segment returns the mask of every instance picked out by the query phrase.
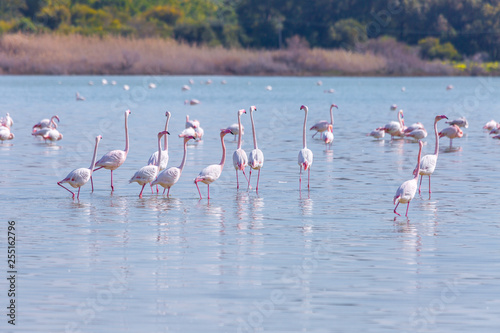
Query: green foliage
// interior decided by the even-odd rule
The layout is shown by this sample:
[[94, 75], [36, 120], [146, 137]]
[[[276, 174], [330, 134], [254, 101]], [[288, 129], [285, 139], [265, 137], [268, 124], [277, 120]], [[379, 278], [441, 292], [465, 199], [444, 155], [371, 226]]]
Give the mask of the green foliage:
[[332, 41], [332, 46], [345, 48], [352, 49], [357, 43], [367, 41], [367, 35], [364, 26], [355, 19], [346, 19], [337, 21], [329, 30], [330, 37]]
[[46, 26], [52, 30], [56, 30], [60, 24], [65, 23], [69, 23], [71, 16], [70, 10], [67, 6], [63, 4], [56, 3], [54, 4], [50, 4], [42, 8], [36, 16], [39, 22]]
[[169, 25], [174, 25], [178, 19], [182, 17], [182, 13], [180, 10], [170, 6], [156, 6], [144, 12], [144, 17], [148, 20], [156, 20], [161, 21]]
[[449, 41], [441, 45], [439, 39], [434, 37], [429, 37], [424, 39], [421, 39], [418, 43], [421, 49], [421, 53], [424, 58], [431, 59], [452, 60], [456, 60], [460, 59], [460, 55], [453, 45]]

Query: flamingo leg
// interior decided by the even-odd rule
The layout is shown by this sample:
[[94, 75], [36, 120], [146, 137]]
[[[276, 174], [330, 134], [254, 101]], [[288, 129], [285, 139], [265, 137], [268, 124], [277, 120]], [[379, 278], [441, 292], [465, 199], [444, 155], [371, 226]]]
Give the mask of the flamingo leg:
[[208, 190], [208, 194], [207, 199], [210, 199], [209, 192], [209, 183], [207, 186]]
[[75, 194], [73, 193], [75, 192], [73, 192], [64, 186], [59, 182], [57, 184], [65, 189], [72, 194], [72, 198], [74, 199]]
[[310, 187], [309, 181], [310, 179], [310, 166], [308, 169], [308, 191]]
[[[169, 197], [169, 194], [170, 188], [169, 186], [167, 193], [167, 197]], [[164, 190], [163, 194], [165, 192], [165, 188]]]
[[139, 195], [139, 198], [142, 198], [142, 194], [145, 186], [146, 185], [145, 183], [142, 187], [141, 191]]
[[248, 190], [250, 186], [250, 182], [251, 178], [252, 169], [250, 169], [249, 174], [248, 181], [248, 185], [247, 190]]
[[239, 185], [238, 174], [238, 170], [236, 170], [237, 185], [237, 189], [239, 189]]
[[77, 200], [79, 200], [79, 196], [81, 187], [78, 188]]
[[419, 189], [419, 194], [421, 194], [421, 186], [423, 177], [421, 174], [420, 178]]
[[113, 170], [111, 170], [111, 185], [112, 191], [114, 191], [113, 180]]
[[150, 189], [151, 187], [152, 194], [154, 194], [153, 187], [150, 183]]
[[302, 170], [302, 166], [300, 166], [299, 181], [299, 192], [301, 189], [301, 180]]
[[410, 201], [409, 201], [407, 205], [407, 208], [405, 216], [406, 218], [408, 214], [408, 212]]
[[429, 195], [431, 192], [431, 175], [429, 175]]
[[320, 133], [317, 131], [313, 134], [312, 138], [314, 138], [316, 134]]
[[257, 184], [256, 188], [256, 192], [258, 192], [258, 187], [260, 175], [260, 170], [259, 168], [258, 175]]
[[92, 194], [94, 190], [93, 182], [93, 179], [91, 175], [90, 180], [91, 180]]
[[201, 193], [198, 185], [198, 181], [195, 180], [195, 184], [198, 190], [200, 197], [201, 200], [202, 198]]
[[104, 167], [100, 167], [95, 169], [92, 171], [96, 171], [102, 169]]
[[399, 200], [398, 203], [397, 203], [395, 208], [394, 209], [394, 213], [398, 215], [398, 216], [402, 216], [398, 213], [396, 212], [398, 211], [396, 211], [399, 204]]
[[242, 171], [248, 183], [248, 181], [249, 181], [244, 170], [244, 168]]

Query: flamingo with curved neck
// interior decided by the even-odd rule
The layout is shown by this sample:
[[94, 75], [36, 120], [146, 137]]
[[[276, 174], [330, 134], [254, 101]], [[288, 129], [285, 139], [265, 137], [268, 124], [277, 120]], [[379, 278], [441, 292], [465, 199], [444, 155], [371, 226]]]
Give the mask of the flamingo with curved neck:
[[90, 167], [88, 168], [79, 168], [72, 171], [62, 180], [60, 182], [56, 183], [71, 193], [73, 200], [76, 194], [61, 184], [67, 183], [73, 187], [78, 189], [77, 199], [79, 199], [79, 195], [81, 187], [87, 183], [89, 179], [91, 179], [92, 174], [95, 164], [98, 146], [99, 143], [103, 136], [98, 135], [95, 140], [95, 144], [93, 156]]
[[250, 106], [250, 115], [252, 127], [253, 139], [254, 145], [254, 149], [250, 153], [248, 161], [250, 168], [248, 180], [248, 189], [250, 186], [250, 182], [251, 178], [252, 170], [258, 170], [258, 175], [256, 188], [256, 192], [258, 192], [258, 187], [260, 175], [260, 171], [263, 166], [264, 162], [264, 156], [262, 151], [258, 148], [255, 127], [253, 115], [253, 112], [257, 110], [255, 106]]
[[338, 106], [335, 104], [331, 104], [330, 109], [330, 122], [326, 121], [327, 120], [322, 120], [313, 125], [310, 129], [311, 130], [316, 130], [316, 132], [312, 137], [314, 138], [315, 135], [319, 133], [324, 133], [322, 132], [328, 131], [329, 125], [333, 125], [334, 124], [333, 109], [334, 107], [338, 109]]
[[198, 184], [200, 182], [207, 184], [208, 192], [208, 199], [210, 199], [209, 192], [209, 187], [211, 183], [217, 180], [220, 176], [222, 172], [225, 163], [226, 153], [226, 149], [224, 141], [224, 136], [229, 133], [231, 133], [230, 129], [221, 129], [220, 137], [221, 141], [222, 149], [222, 158], [220, 164], [216, 164], [210, 165], [204, 168], [195, 179], [194, 182], [198, 190], [201, 200], [202, 198], [201, 193]]
[[401, 216], [396, 210], [400, 203], [407, 203], [406, 218], [408, 214], [409, 203], [414, 197], [416, 192], [417, 186], [418, 175], [420, 171], [421, 151], [422, 153], [423, 142], [419, 140], [419, 149], [417, 161], [417, 168], [413, 179], [405, 181], [403, 184], [401, 184], [397, 190], [393, 201], [396, 205], [394, 209], [394, 213]]
[[298, 163], [300, 167], [299, 182], [299, 192], [301, 189], [301, 183], [302, 169], [308, 170], [308, 190], [310, 187], [310, 168], [313, 162], [313, 154], [311, 150], [307, 148], [306, 137], [306, 125], [307, 121], [308, 107], [303, 104], [300, 109], [305, 111], [304, 121], [303, 128], [303, 148], [299, 152], [298, 159]]
[[[444, 115], [439, 115], [435, 117], [434, 125], [435, 139], [435, 147], [434, 154], [425, 155], [422, 159], [420, 163], [420, 169], [418, 173], [421, 176], [418, 190], [420, 195], [421, 191], [421, 187], [423, 176], [426, 175], [429, 177], [429, 196], [431, 193], [431, 176], [433, 173], [437, 164], [438, 155], [439, 151], [439, 137], [437, 129], [437, 122], [443, 119], [449, 119]], [[414, 171], [414, 174], [417, 173], [417, 166]]]
[[[120, 167], [125, 161], [127, 157], [129, 150], [129, 144], [128, 121], [128, 117], [132, 112], [129, 110], [125, 110], [125, 150], [114, 150], [106, 153], [96, 162], [95, 166], [97, 167], [94, 171], [99, 170], [103, 168], [111, 171], [111, 188], [114, 192], [113, 179], [113, 171]], [[92, 190], [93, 192], [93, 182], [91, 177]]]

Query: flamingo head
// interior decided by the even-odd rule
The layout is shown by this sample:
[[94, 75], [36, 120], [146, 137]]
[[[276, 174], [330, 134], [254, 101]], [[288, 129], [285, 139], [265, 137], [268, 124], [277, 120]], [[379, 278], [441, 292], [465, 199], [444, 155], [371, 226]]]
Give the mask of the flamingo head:
[[171, 134], [167, 131], [161, 131], [163, 132], [159, 132], [158, 135], [158, 139], [159, 139], [164, 135], [166, 134], [170, 135]]
[[435, 117], [435, 121], [438, 121], [444, 119], [448, 119], [448, 117], [444, 115], [439, 115]]
[[126, 117], [127, 116], [131, 114], [131, 111], [130, 110], [126, 110], [125, 113]]
[[328, 131], [331, 132], [333, 132], [333, 125], [330, 124], [328, 127]]
[[338, 109], [338, 106], [335, 104], [331, 104], [331, 108], [335, 107], [336, 108]]
[[167, 112], [166, 110], [165, 115], [168, 119], [171, 115], [172, 114], [168, 111]]
[[[102, 140], [102, 137], [103, 136], [100, 135], [96, 136], [96, 142], [100, 142], [98, 141]], [[62, 139], [62, 134], [60, 134], [60, 138]]]
[[234, 135], [230, 129], [228, 128], [224, 129], [221, 129], [221, 132], [220, 135], [222, 139], [226, 134], [230, 133]]
[[194, 140], [197, 138], [194, 136], [185, 136], [184, 138], [184, 142], [186, 142], [192, 139]]
[[250, 108], [250, 112], [256, 111], [258, 109], [254, 106], [251, 106]]
[[238, 116], [241, 116], [242, 114], [246, 114], [246, 110], [244, 109], [240, 109], [238, 112]]
[[304, 105], [303, 104], [300, 108], [300, 110], [305, 110], [307, 112], [308, 111], [308, 107]]

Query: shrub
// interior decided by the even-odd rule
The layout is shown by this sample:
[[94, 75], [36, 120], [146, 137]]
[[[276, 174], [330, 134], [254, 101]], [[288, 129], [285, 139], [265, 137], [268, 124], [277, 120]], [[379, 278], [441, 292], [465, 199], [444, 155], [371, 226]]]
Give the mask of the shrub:
[[446, 60], [444, 59], [452, 60], [456, 60], [460, 59], [460, 55], [453, 45], [449, 42], [444, 44], [440, 44], [440, 39], [433, 37], [428, 37], [420, 40], [418, 43], [420, 47], [422, 57], [428, 59], [436, 59]]

